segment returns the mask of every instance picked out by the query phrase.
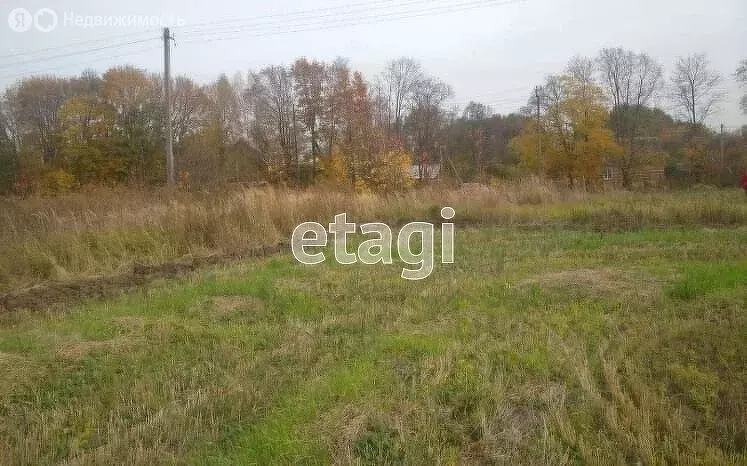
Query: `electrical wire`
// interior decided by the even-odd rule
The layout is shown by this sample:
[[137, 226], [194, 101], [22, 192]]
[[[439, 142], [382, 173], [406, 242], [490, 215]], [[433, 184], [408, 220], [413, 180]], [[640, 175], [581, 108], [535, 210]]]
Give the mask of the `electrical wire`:
[[65, 58], [77, 55], [86, 54], [119, 47], [154, 41], [156, 38], [150, 38], [108, 45], [84, 50], [71, 52], [41, 59], [23, 61], [23, 62], [12, 63], [0, 65], [0, 69], [23, 65], [38, 63], [48, 61], [56, 60], [61, 58]]
[[[399, 7], [407, 7], [424, 3], [433, 4], [432, 0], [410, 0], [403, 2], [394, 2], [390, 0], [375, 0], [371, 2], [360, 2], [334, 7], [305, 10], [287, 14], [274, 14], [249, 18], [243, 18], [202, 23], [184, 28], [187, 39], [181, 43], [202, 43], [226, 40], [237, 40], [248, 34], [236, 35], [246, 31], [250, 32], [249, 37], [260, 37], [309, 31], [321, 31], [375, 23], [386, 21], [396, 21], [448, 13], [456, 13], [479, 8], [518, 3], [528, 0], [472, 0], [424, 8], [408, 8], [397, 11], [379, 11], [384, 8]], [[36, 57], [31, 59], [10, 63], [0, 64], [0, 69], [48, 62], [79, 55], [94, 54], [98, 52], [149, 42], [158, 38], [151, 37], [77, 50], [71, 50], [85, 44], [94, 44], [111, 40], [111, 37], [90, 40], [62, 46], [44, 48], [29, 52], [5, 55], [0, 58], [24, 56], [31, 54], [41, 54], [61, 50], [70, 50], [56, 55]], [[134, 54], [161, 46], [158, 45], [104, 58], [112, 58]], [[247, 21], [255, 21], [254, 25], [227, 26], [228, 23], [239, 23]], [[4, 79], [31, 74], [28, 72], [0, 76]], [[282, 20], [263, 24], [257, 19], [279, 18]], [[128, 37], [141, 36], [149, 32], [140, 32], [116, 37]], [[212, 29], [204, 27], [209, 25], [218, 26]], [[335, 16], [344, 11], [345, 16]], [[34, 71], [38, 73], [47, 71]]]
[[235, 40], [247, 37], [264, 37], [276, 35], [313, 31], [322, 31], [376, 23], [386, 21], [397, 21], [441, 14], [463, 12], [470, 10], [492, 6], [506, 5], [525, 2], [527, 0], [475, 0], [437, 7], [365, 16], [359, 16], [352, 21], [348, 18], [340, 18], [333, 20], [316, 21], [309, 23], [296, 25], [296, 29], [289, 29], [288, 25], [276, 26], [270, 30], [240, 28], [230, 31], [226, 31], [219, 34], [240, 33], [248, 30], [254, 32], [251, 34], [229, 35], [209, 37], [206, 33], [203, 38], [188, 38], [181, 43], [192, 43], [197, 42], [202, 43], [227, 40]]
[[350, 3], [338, 6], [276, 13], [240, 18], [234, 18], [191, 24], [181, 28], [181, 31], [187, 33], [194, 29], [199, 30], [205, 30], [207, 26], [211, 26], [224, 27], [222, 25], [245, 22], [247, 21], [252, 22], [259, 20], [279, 18], [285, 20], [292, 20], [296, 18], [302, 18], [306, 16], [314, 17], [321, 13], [326, 13], [338, 11], [344, 13], [358, 7], [370, 7], [373, 5], [378, 5], [401, 6], [409, 3], [426, 2], [431, 2], [434, 0], [410, 0], [398, 3], [391, 0], [373, 0], [371, 1], [363, 1]]
[[[51, 47], [22, 51], [18, 51], [10, 54], [0, 55], [0, 59], [4, 59], [22, 57], [27, 57], [50, 52], [72, 48], [76, 48], [82, 45], [88, 45], [109, 42], [115, 39], [121, 39], [139, 37], [137, 36], [151, 35], [155, 32], [158, 32], [154, 29], [150, 30], [113, 36], [102, 37], [100, 38], [73, 42], [68, 44]], [[35, 57], [38, 58], [45, 58], [43, 57]]]

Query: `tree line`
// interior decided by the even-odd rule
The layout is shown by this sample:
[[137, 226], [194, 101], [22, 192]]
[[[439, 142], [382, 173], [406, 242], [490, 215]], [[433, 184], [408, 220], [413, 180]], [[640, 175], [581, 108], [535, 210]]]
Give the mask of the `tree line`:
[[[669, 76], [665, 76], [662, 65], [649, 55], [610, 47], [594, 58], [574, 57], [562, 73], [551, 75], [529, 93], [527, 105], [515, 114], [497, 115], [486, 105], [474, 101], [460, 109], [448, 104], [453, 92], [449, 85], [425, 72], [417, 61], [406, 57], [390, 61], [382, 72], [368, 80], [341, 58], [328, 62], [299, 58], [291, 65], [269, 66], [255, 72], [221, 77], [203, 86], [184, 75], [173, 79], [170, 116], [165, 113], [162, 76], [130, 66], [113, 67], [102, 74], [89, 70], [70, 78], [51, 75], [25, 77], [7, 88], [0, 99], [0, 192], [62, 192], [90, 184], [150, 186], [164, 183], [164, 122], [171, 117], [179, 182], [187, 187], [229, 183], [270, 183], [295, 186], [326, 184], [360, 190], [391, 191], [438, 178], [481, 183], [533, 173], [590, 190], [609, 180], [631, 189], [647, 183], [729, 183], [747, 168], [744, 131], [718, 134], [703, 124], [724, 96], [720, 89], [724, 78], [712, 69], [705, 54], [679, 58]], [[733, 77], [747, 90], [747, 62], [741, 61]], [[669, 113], [653, 104], [666, 101]], [[747, 113], [747, 95], [740, 102]]]

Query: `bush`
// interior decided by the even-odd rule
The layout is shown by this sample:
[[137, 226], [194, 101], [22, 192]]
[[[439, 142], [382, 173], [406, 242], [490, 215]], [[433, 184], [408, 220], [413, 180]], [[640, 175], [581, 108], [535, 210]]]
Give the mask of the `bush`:
[[76, 178], [71, 174], [62, 169], [58, 169], [47, 173], [43, 176], [41, 184], [42, 190], [46, 193], [52, 193], [56, 194], [70, 192], [74, 190], [77, 186]]

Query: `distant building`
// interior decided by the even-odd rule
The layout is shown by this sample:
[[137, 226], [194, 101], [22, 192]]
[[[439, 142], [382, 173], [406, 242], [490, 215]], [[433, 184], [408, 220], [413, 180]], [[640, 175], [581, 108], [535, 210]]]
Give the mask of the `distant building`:
[[437, 180], [440, 178], [441, 166], [438, 162], [425, 162], [423, 163], [415, 163], [410, 168], [410, 177], [414, 180], [418, 181], [433, 180]]
[[[662, 144], [661, 138], [657, 137], [636, 137], [634, 140], [635, 147], [638, 154], [638, 161], [635, 166], [629, 167], [629, 181], [633, 186], [640, 187], [652, 187], [660, 185], [665, 181], [665, 161], [663, 157]], [[610, 160], [604, 165], [602, 173], [602, 178], [607, 184], [619, 185], [623, 185], [623, 172], [619, 160]]]

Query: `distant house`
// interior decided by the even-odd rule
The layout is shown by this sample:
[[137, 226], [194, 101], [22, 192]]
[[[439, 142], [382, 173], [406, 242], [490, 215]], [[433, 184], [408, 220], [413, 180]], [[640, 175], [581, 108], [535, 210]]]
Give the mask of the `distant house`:
[[440, 178], [441, 166], [438, 162], [424, 162], [422, 163], [414, 163], [410, 168], [410, 178], [417, 181], [436, 180]]
[[[628, 174], [630, 183], [635, 186], [640, 187], [651, 187], [659, 185], [663, 183], [665, 179], [665, 162], [661, 155], [662, 153], [662, 142], [660, 137], [637, 137], [634, 141], [639, 160], [636, 165], [630, 168]], [[619, 160], [610, 160], [604, 165], [602, 173], [602, 178], [607, 184], [619, 185], [623, 184], [623, 172], [621, 168]]]
[[[661, 184], [665, 179], [665, 172], [664, 168], [653, 166], [644, 166], [632, 169], [630, 173], [631, 182], [635, 185], [641, 187], [649, 187]], [[623, 180], [622, 171], [615, 163], [608, 163], [603, 169], [602, 178], [605, 182], [615, 185], [621, 185]]]

